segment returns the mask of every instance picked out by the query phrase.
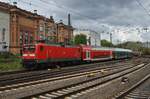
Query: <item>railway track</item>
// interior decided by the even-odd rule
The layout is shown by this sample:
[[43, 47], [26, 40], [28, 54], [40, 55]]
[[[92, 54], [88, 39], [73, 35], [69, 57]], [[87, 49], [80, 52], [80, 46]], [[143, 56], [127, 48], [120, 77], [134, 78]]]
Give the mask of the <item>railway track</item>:
[[28, 70], [22, 69], [24, 70], [20, 70], [10, 71], [4, 72], [0, 72], [0, 76], [8, 75], [15, 74], [28, 72]]
[[130, 88], [126, 90], [116, 97], [116, 99], [150, 99], [150, 74], [148, 75], [141, 80]]
[[[3, 98], [7, 98], [9, 99], [10, 97], [19, 98], [28, 98], [35, 97], [35, 96], [39, 98], [49, 97], [47, 95], [51, 96], [53, 98], [59, 98], [61, 99], [70, 95], [76, 94], [80, 92], [88, 89], [93, 88], [101, 84], [105, 83], [114, 79], [117, 77], [120, 77], [133, 71], [135, 71], [143, 67], [145, 65], [143, 64], [137, 65], [137, 66], [129, 64], [124, 65], [126, 64], [118, 66], [111, 68], [113, 67], [107, 67], [91, 71], [92, 72], [84, 72], [76, 74], [69, 74], [68, 76], [64, 76], [52, 78], [47, 79], [38, 81], [34, 81], [32, 82], [19, 84], [11, 86], [0, 87], [0, 97]], [[63, 93], [62, 95], [63, 91], [61, 91], [64, 90], [64, 95]], [[60, 92], [62, 92], [61, 94], [60, 95]], [[70, 93], [67, 93], [68, 92]]]
[[[0, 72], [0, 78], [1, 76], [10, 76], [10, 75], [15, 75], [15, 74], [25, 74], [25, 73], [30, 73], [30, 72], [33, 72], [33, 70], [31, 71], [24, 69], [23, 70], [7, 71], [6, 72]], [[105, 61], [98, 64], [109, 64], [109, 63], [115, 63], [115, 62], [119, 62], [123, 60], [115, 60], [115, 61], [113, 60], [113, 61], [107, 61], [106, 62]], [[138, 59], [137, 57], [134, 58], [134, 60]], [[39, 70], [34, 70], [35, 72]], [[82, 64], [78, 66], [82, 66]], [[128, 59], [125, 59], [127, 61]], [[87, 64], [85, 64], [86, 66]], [[84, 66], [84, 65], [83, 65]], [[43, 70], [44, 71], [44, 70]], [[45, 71], [46, 71], [46, 70]]]
[[[45, 79], [41, 80], [34, 81], [36, 80], [34, 80], [32, 83], [31, 81], [25, 82], [24, 79], [20, 79], [16, 79], [16, 80], [20, 80], [24, 83], [19, 84], [21, 83], [17, 84], [13, 84], [9, 85], [8, 83], [5, 87], [0, 87], [0, 90], [5, 90], [19, 87], [27, 85], [35, 84], [42, 83], [47, 81], [51, 81], [56, 80], [61, 78], [61, 75], [63, 80], [64, 76], [69, 77], [75, 77], [73, 76], [69, 76], [67, 75], [71, 75], [77, 74], [83, 72], [84, 72], [84, 74], [88, 73], [90, 71], [104, 70], [108, 69], [107, 70], [111, 69], [115, 69], [123, 67], [127, 67], [129, 65], [134, 66], [133, 64], [131, 65], [131, 63], [126, 63], [122, 64], [118, 63], [120, 64], [116, 64], [109, 66], [105, 66], [99, 67], [92, 69], [83, 70], [72, 72], [65, 71], [64, 73], [58, 74], [56, 73], [61, 73], [59, 72], [54, 73], [57, 74], [57, 75], [48, 74], [49, 77], [47, 78], [53, 78], [49, 80], [50, 79], [46, 80], [48, 79], [43, 80]], [[27, 78], [25, 78], [25, 79], [29, 79], [30, 81], [30, 79], [29, 78], [33, 79], [32, 80], [37, 78], [34, 78], [34, 76], [30, 76], [32, 77]], [[41, 75], [44, 76], [46, 78], [45, 76], [47, 75]], [[5, 83], [6, 85], [6, 82], [2, 82]], [[83, 74], [78, 74], [81, 75]], [[74, 75], [76, 76], [78, 75]], [[38, 76], [39, 78], [39, 75]]]
[[[120, 65], [127, 64], [125, 65], [130, 65], [134, 63], [131, 61], [127, 62], [128, 60], [125, 62], [123, 62], [119, 61], [121, 63], [118, 63], [118, 61], [113, 62], [115, 61], [113, 61], [106, 63], [107, 62], [101, 63], [89, 64], [76, 66], [72, 67], [68, 67], [60, 69], [50, 70], [34, 71], [27, 72], [23, 73], [12, 74], [8, 75], [0, 76], [0, 86], [12, 85], [15, 84], [28, 82], [38, 80], [44, 79], [57, 77], [61, 76], [65, 76], [65, 75], [78, 73], [83, 72], [88, 72], [88, 71], [100, 69], [110, 67], [114, 67], [116, 64], [116, 66], [120, 64]], [[140, 63], [139, 61], [138, 64]], [[108, 66], [105, 65], [110, 65]]]
[[[0, 91], [2, 90], [6, 90], [14, 88], [22, 87], [24, 86], [42, 83], [49, 81], [59, 80], [61, 79], [74, 77], [83, 75], [84, 74], [89, 74], [87, 73], [92, 71], [94, 72], [98, 72], [102, 70], [105, 70], [116, 69], [124, 67], [128, 67], [129, 64], [131, 66], [129, 67], [134, 66], [133, 64], [129, 63], [126, 63], [122, 64], [117, 64], [109, 66], [105, 66], [99, 67], [92, 69], [86, 69], [88, 70], [82, 69], [84, 70], [80, 69], [80, 71], [74, 71], [74, 70], [71, 72], [67, 71], [63, 72], [62, 73], [62, 74], [57, 74], [58, 73], [57, 72], [55, 73], [56, 75], [52, 74], [48, 74], [48, 77], [45, 77], [47, 75], [43, 75], [41, 76], [45, 76], [43, 77], [48, 79], [38, 80], [37, 81], [35, 80], [37, 76], [32, 76], [27, 78], [12, 80], [14, 81], [18, 80], [19, 82], [23, 82], [23, 83], [16, 84], [12, 84], [12, 83], [9, 85], [10, 82], [13, 82], [11, 81], [1, 82], [0, 83], [5, 83], [6, 85], [6, 82], [8, 82], [6, 86], [2, 87], [0, 87]], [[26, 80], [30, 80], [27, 82], [25, 82]], [[34, 81], [31, 81], [33, 80], [34, 78]], [[80, 73], [83, 72], [85, 73]], [[32, 80], [30, 81], [31, 78]], [[59, 72], [60, 73], [62, 72]], [[39, 75], [38, 76], [39, 78]], [[50, 78], [52, 79], [49, 79]]]
[[100, 86], [101, 85], [111, 81], [112, 80], [123, 76], [127, 74], [137, 70], [141, 68], [143, 68], [141, 67], [145, 65], [143, 64], [139, 65], [135, 67], [131, 67], [122, 69], [117, 69], [116, 72], [111, 73], [111, 74], [99, 77], [89, 80], [76, 84], [73, 84], [73, 85], [58, 89], [44, 93], [29, 97], [29, 98], [40, 99], [38, 98], [43, 99], [50, 99], [48, 98], [53, 99], [71, 99], [79, 96], [83, 93], [86, 93], [86, 91], [90, 91]]

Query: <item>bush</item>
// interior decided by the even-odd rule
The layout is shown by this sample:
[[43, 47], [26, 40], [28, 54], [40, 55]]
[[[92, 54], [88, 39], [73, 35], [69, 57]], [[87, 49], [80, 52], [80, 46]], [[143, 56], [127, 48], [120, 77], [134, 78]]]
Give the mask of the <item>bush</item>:
[[20, 61], [15, 61], [17, 62], [10, 62], [4, 63], [0, 63], [0, 71], [8, 71], [15, 70], [19, 70], [23, 68], [21, 64], [20, 65]]
[[22, 68], [22, 65], [20, 64], [21, 60], [18, 55], [14, 55], [10, 53], [0, 53], [0, 71], [4, 71], [13, 70], [17, 70]]
[[146, 55], [150, 55], [150, 48], [144, 48], [142, 51], [143, 54]]

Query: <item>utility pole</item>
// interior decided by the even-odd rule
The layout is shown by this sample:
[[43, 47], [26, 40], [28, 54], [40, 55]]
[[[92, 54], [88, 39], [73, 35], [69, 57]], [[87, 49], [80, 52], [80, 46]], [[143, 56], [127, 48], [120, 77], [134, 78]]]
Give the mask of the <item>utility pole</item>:
[[44, 40], [46, 40], [46, 16], [44, 19]]
[[99, 33], [99, 36], [100, 46], [101, 48], [101, 33]]
[[[35, 27], [36, 33], [36, 38], [33, 40], [39, 40], [39, 36], [40, 30], [39, 32], [39, 27], [38, 22], [36, 17], [36, 21], [34, 21], [36, 25]], [[34, 16], [35, 18], [37, 14], [37, 10], [34, 10]]]
[[110, 31], [110, 41], [112, 44], [112, 33]]
[[147, 40], [147, 48], [149, 48], [149, 42]]
[[69, 44], [71, 41], [71, 21], [70, 12], [68, 15], [68, 38], [67, 43]]

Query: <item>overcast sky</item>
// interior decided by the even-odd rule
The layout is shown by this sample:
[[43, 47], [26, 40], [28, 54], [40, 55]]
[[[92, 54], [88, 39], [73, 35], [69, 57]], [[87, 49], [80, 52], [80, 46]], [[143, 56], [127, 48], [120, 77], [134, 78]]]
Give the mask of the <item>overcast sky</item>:
[[[18, 2], [18, 6], [22, 8], [27, 10], [32, 11], [37, 8], [39, 14], [49, 17], [49, 16], [53, 16], [54, 18], [57, 22], [61, 19], [66, 23], [67, 23], [67, 14], [70, 13], [71, 15], [72, 20], [71, 21], [73, 26], [78, 28], [96, 30], [94, 31], [100, 32], [104, 30], [111, 31], [113, 30], [113, 40], [114, 42], [119, 41], [145, 41], [149, 40], [150, 42], [150, 32], [146, 33], [141, 29], [144, 27], [149, 27], [150, 25], [150, 15], [148, 15], [150, 11], [150, 0], [0, 0], [1, 1], [12, 3], [13, 1], [17, 1]], [[109, 35], [105, 34], [103, 34], [102, 38], [109, 38]], [[140, 28], [140, 32], [135, 28]]]

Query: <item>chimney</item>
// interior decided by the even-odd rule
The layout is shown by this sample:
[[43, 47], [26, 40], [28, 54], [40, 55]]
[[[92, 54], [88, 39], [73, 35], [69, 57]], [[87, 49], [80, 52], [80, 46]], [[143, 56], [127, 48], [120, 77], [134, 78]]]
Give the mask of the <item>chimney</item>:
[[68, 14], [68, 26], [71, 26], [71, 21], [70, 14]]
[[16, 6], [17, 6], [17, 2], [13, 2], [13, 5]]
[[34, 10], [34, 14], [37, 14], [37, 10]]
[[50, 15], [50, 20], [54, 20], [52, 15], [51, 17]]
[[60, 20], [60, 23], [63, 23], [63, 20]]

